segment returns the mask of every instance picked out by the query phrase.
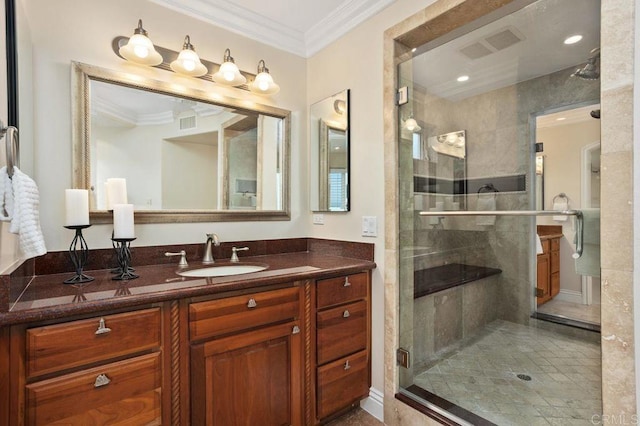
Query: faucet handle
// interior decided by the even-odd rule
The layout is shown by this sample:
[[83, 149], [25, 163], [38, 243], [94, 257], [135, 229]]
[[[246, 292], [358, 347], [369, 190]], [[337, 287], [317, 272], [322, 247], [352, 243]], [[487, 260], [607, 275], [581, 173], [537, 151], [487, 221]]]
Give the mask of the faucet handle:
[[182, 268], [187, 267], [188, 267], [188, 264], [186, 258], [186, 252], [185, 250], [181, 250], [181, 251], [176, 253], [170, 252], [165, 252], [165, 256], [167, 257], [174, 256], [181, 256], [178, 266]]
[[243, 247], [239, 248], [235, 247], [232, 247], [232, 256], [230, 260], [230, 262], [239, 262], [239, 259], [237, 253], [239, 251], [248, 251], [249, 249], [249, 247]]

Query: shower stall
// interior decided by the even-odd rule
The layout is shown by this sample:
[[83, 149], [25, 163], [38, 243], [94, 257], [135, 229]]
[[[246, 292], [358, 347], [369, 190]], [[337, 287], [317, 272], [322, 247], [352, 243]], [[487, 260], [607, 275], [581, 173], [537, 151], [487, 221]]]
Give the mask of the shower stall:
[[[599, 0], [540, 0], [514, 3], [519, 7], [503, 8], [416, 48], [407, 60], [398, 64], [398, 86], [408, 100], [398, 107], [399, 328], [400, 398], [409, 399], [460, 424], [581, 424], [601, 413], [599, 334], [533, 319], [536, 308], [536, 211], [543, 209], [536, 201], [536, 116], [572, 105], [599, 103], [600, 86], [594, 69], [599, 63]], [[572, 45], [562, 43], [567, 36], [581, 34], [583, 39]]]

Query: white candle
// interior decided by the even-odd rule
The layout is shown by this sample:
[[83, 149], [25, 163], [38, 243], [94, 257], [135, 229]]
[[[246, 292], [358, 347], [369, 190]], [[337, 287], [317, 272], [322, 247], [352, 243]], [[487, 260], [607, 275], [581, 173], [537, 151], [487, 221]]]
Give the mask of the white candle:
[[134, 210], [132, 204], [113, 204], [114, 230], [114, 238], [118, 239], [135, 238], [134, 227]]
[[107, 206], [107, 210], [112, 210], [116, 204], [128, 204], [127, 196], [126, 179], [122, 178], [109, 178], [106, 182], [106, 191], [107, 193], [106, 198]]
[[89, 214], [88, 191], [83, 189], [65, 189], [65, 226], [74, 226], [89, 225]]

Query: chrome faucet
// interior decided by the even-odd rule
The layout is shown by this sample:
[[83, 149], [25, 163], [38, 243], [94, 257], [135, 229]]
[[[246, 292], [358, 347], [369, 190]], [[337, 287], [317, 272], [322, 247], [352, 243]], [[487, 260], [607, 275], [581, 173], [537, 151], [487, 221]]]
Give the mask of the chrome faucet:
[[218, 236], [214, 232], [210, 234], [206, 234], [207, 238], [205, 245], [205, 251], [202, 262], [204, 264], [212, 264], [215, 262], [212, 253], [212, 245], [220, 246], [220, 242]]
[[230, 262], [234, 262], [235, 263], [239, 262], [239, 259], [237, 253], [239, 251], [248, 251], [249, 249], [249, 247], [241, 247], [243, 248], [232, 247], [232, 258], [231, 256]]

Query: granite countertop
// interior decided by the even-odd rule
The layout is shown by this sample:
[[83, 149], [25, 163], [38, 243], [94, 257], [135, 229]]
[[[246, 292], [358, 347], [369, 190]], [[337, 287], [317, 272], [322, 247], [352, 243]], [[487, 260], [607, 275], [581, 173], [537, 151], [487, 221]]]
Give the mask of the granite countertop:
[[[241, 258], [240, 264], [267, 264], [268, 268], [259, 272], [224, 277], [206, 278], [181, 277], [177, 273], [177, 262], [172, 264], [133, 266], [139, 278], [128, 281], [114, 281], [108, 269], [85, 271], [87, 275], [94, 277], [94, 281], [84, 284], [67, 285], [62, 282], [73, 274], [69, 272], [34, 276], [20, 294], [10, 300], [8, 310], [0, 311], [0, 326], [62, 317], [93, 312], [99, 310], [115, 309], [170, 300], [264, 287], [290, 282], [359, 272], [377, 267], [373, 261], [314, 252], [294, 252], [296, 253], [273, 254]], [[208, 267], [200, 262], [190, 262], [189, 268]], [[215, 262], [219, 265], [230, 264], [228, 262]]]

